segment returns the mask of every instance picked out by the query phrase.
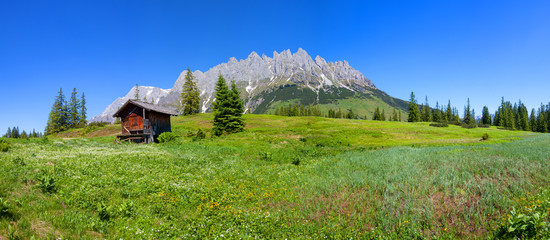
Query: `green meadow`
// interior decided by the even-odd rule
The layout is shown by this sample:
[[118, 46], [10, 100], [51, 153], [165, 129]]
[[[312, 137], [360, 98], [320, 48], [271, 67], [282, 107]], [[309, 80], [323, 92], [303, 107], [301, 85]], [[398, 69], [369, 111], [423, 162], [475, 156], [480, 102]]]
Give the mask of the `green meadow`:
[[[452, 125], [446, 128], [432, 127], [427, 123], [388, 122], [307, 117], [287, 117], [267, 115], [244, 115], [246, 128], [244, 132], [214, 138], [209, 133], [213, 114], [199, 114], [195, 116], [172, 118], [172, 130], [178, 137], [174, 142], [155, 144], [111, 144], [121, 127], [114, 125], [89, 129], [78, 129], [60, 134], [56, 137], [30, 140], [8, 139], [9, 149], [0, 154], [0, 239], [254, 239], [442, 239], [541, 238], [548, 237], [550, 199], [547, 191], [550, 180], [550, 135], [490, 128], [467, 129]], [[193, 136], [200, 129], [206, 132], [206, 138], [200, 139]], [[489, 140], [481, 141], [484, 133], [489, 135]], [[523, 228], [519, 236], [512, 234]]]

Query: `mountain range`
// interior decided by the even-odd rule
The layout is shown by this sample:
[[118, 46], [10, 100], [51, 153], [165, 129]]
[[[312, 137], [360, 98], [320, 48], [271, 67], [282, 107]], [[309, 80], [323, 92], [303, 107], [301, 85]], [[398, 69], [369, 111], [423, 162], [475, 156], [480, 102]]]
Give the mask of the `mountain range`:
[[[238, 60], [232, 56], [226, 63], [222, 63], [205, 72], [197, 71], [192, 72], [200, 92], [201, 112], [207, 112], [211, 110], [211, 105], [214, 100], [215, 86], [219, 74], [223, 75], [227, 81], [234, 80], [241, 93], [241, 97], [244, 101], [246, 113], [271, 113], [277, 107], [286, 104], [317, 104], [321, 106], [321, 110], [336, 109], [351, 109], [361, 116], [370, 117], [376, 107], [389, 111], [393, 109], [406, 112], [407, 102], [392, 97], [377, 88], [373, 83], [360, 72], [349, 65], [347, 61], [328, 62], [320, 56], [313, 58], [304, 50], [300, 48], [294, 55], [289, 49], [278, 53], [273, 51], [273, 57], [268, 57], [264, 54], [260, 57], [256, 52], [252, 52], [246, 59]], [[127, 100], [134, 98], [136, 89], [139, 89], [139, 96], [143, 101], [150, 102], [163, 106], [172, 110], [177, 110], [183, 85], [187, 71], [185, 69], [179, 76], [170, 90], [147, 86], [133, 86], [126, 96], [117, 98], [100, 115], [93, 117], [91, 121], [98, 121], [113, 122], [112, 114]]]

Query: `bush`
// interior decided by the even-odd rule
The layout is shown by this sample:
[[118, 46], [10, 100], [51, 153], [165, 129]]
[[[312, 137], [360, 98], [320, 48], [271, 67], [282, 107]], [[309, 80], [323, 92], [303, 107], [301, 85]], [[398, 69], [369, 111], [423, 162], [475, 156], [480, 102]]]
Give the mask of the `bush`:
[[1, 142], [3, 143], [0, 143], [0, 152], [5, 152], [9, 151], [10, 147], [9, 143], [5, 142]]
[[111, 218], [111, 206], [107, 206], [102, 202], [97, 205], [97, 207], [98, 215], [101, 221], [109, 221]]
[[484, 133], [482, 136], [482, 139], [480, 140], [485, 141], [489, 139], [489, 137], [488, 133]]
[[206, 138], [206, 134], [199, 128], [197, 132], [193, 137], [193, 139], [192, 137], [193, 141], [201, 140]]
[[299, 157], [297, 157], [293, 159], [292, 164], [298, 166], [301, 162], [301, 158]]
[[440, 122], [438, 123], [432, 123], [428, 126], [437, 127], [446, 127], [450, 126], [446, 123]]
[[487, 124], [479, 124], [478, 127], [483, 128], [490, 128], [491, 125]]
[[173, 141], [177, 138], [177, 135], [172, 132], [165, 132], [161, 134], [160, 134], [158, 138], [159, 142], [162, 143], [167, 143]]
[[260, 152], [259, 155], [259, 159], [262, 160], [266, 161], [270, 161], [274, 158], [272, 158], [272, 154], [269, 152]]
[[134, 207], [133, 202], [129, 201], [125, 202], [124, 202], [118, 207], [117, 211], [120, 216], [125, 217], [131, 217], [133, 214], [134, 216], [135, 211]]
[[48, 174], [43, 174], [39, 176], [35, 179], [39, 182], [37, 186], [39, 188], [45, 193], [53, 193], [57, 192], [57, 188], [55, 184], [55, 178]]
[[472, 124], [461, 123], [463, 124], [459, 125], [463, 128], [472, 129], [472, 128], [476, 128], [477, 126], [478, 125], [474, 123]]
[[8, 201], [3, 199], [4, 198], [0, 198], [0, 218], [4, 217], [8, 217], [10, 216], [9, 207]]

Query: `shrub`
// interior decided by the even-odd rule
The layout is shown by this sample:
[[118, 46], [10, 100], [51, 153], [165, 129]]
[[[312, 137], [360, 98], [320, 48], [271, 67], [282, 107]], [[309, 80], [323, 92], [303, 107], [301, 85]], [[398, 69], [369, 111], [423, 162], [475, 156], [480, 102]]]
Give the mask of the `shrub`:
[[172, 132], [165, 132], [161, 134], [160, 134], [158, 138], [159, 142], [162, 143], [167, 143], [173, 141], [177, 138], [177, 135]]
[[440, 122], [438, 123], [432, 123], [428, 126], [437, 127], [448, 127], [448, 124], [446, 123]]
[[133, 202], [129, 201], [128, 202], [124, 202], [119, 206], [117, 210], [120, 216], [125, 217], [131, 217], [134, 213], [135, 212]]
[[272, 154], [269, 152], [260, 152], [259, 155], [260, 160], [269, 161], [273, 160], [272, 159]]
[[9, 207], [8, 201], [3, 199], [4, 198], [0, 198], [0, 218], [4, 217], [8, 217], [10, 216]]
[[297, 157], [293, 159], [292, 164], [298, 166], [301, 162], [301, 158], [299, 157]]
[[0, 152], [7, 152], [10, 148], [10, 147], [9, 143], [5, 142], [1, 142], [3, 143], [0, 143]]
[[16, 165], [25, 166], [26, 164], [22, 158], [20, 157], [15, 157], [17, 158], [12, 159], [12, 163]]
[[201, 140], [206, 138], [206, 134], [199, 128], [197, 132], [193, 137], [193, 139], [192, 137], [193, 141]]
[[491, 125], [487, 124], [479, 124], [478, 127], [483, 128], [490, 128]]
[[463, 128], [472, 129], [472, 128], [476, 128], [477, 126], [478, 125], [474, 123], [472, 124], [461, 123], [463, 124], [459, 125]]
[[57, 188], [55, 184], [55, 178], [48, 174], [43, 174], [39, 176], [35, 179], [39, 182], [37, 186], [39, 188], [45, 193], [55, 193], [57, 190]]
[[110, 214], [111, 207], [109, 206], [107, 206], [102, 202], [97, 205], [97, 207], [98, 215], [101, 221], [109, 221], [111, 218], [111, 212]]
[[488, 133], [484, 133], [482, 136], [482, 139], [480, 140], [485, 141], [489, 139], [489, 134]]

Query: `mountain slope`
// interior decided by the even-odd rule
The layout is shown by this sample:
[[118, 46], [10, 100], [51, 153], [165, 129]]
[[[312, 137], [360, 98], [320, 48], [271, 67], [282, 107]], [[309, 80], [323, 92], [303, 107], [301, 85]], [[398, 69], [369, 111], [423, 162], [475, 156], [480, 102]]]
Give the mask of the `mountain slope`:
[[[238, 60], [232, 56], [227, 63], [220, 64], [205, 72], [193, 71], [200, 92], [201, 104], [201, 112], [208, 112], [214, 99], [215, 83], [220, 73], [229, 81], [234, 79], [241, 92], [241, 96], [245, 101], [245, 108], [247, 112], [258, 113], [267, 113], [277, 105], [298, 101], [304, 104], [316, 104], [340, 106], [346, 100], [361, 100], [362, 104], [358, 103], [358, 110], [367, 116], [374, 110], [371, 106], [379, 106], [389, 109], [393, 107], [405, 111], [404, 101], [393, 98], [377, 89], [375, 85], [360, 72], [352, 68], [347, 61], [327, 62], [319, 55], [313, 59], [308, 55], [306, 51], [300, 48], [296, 53], [292, 54], [289, 49], [280, 53], [274, 52], [272, 58], [252, 52], [246, 59]], [[173, 109], [177, 108], [181, 91], [187, 71], [183, 71], [170, 90], [160, 89], [148, 97], [153, 97], [157, 104]], [[132, 89], [125, 97], [115, 100], [100, 116], [91, 120], [115, 121], [108, 117], [127, 99], [133, 96]], [[291, 92], [294, 97], [287, 97], [277, 96]]]

